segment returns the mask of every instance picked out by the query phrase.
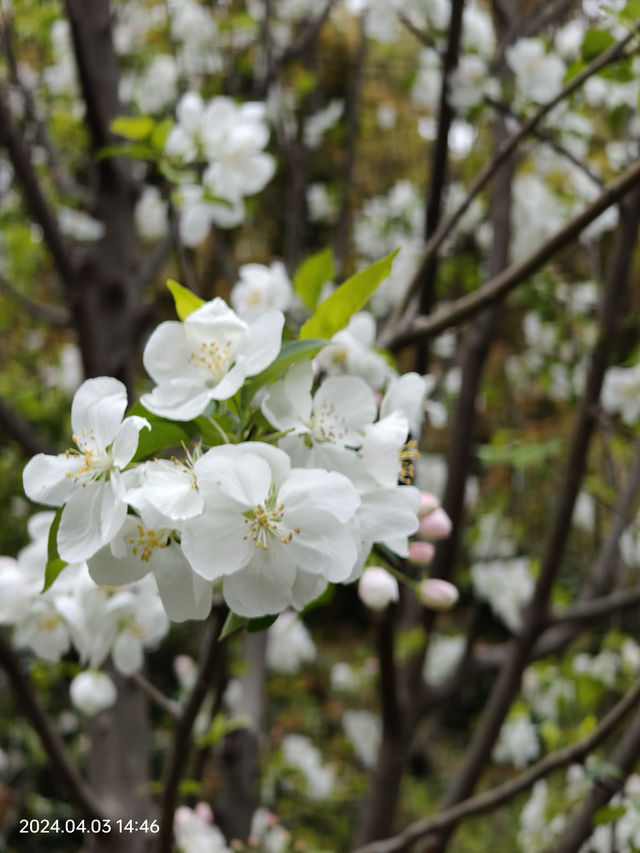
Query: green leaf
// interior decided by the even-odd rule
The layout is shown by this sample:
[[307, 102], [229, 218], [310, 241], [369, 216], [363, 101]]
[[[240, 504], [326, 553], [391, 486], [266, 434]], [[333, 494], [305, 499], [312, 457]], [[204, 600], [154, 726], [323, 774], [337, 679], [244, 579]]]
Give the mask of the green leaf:
[[155, 150], [145, 143], [126, 142], [122, 143], [115, 143], [104, 146], [99, 150], [95, 156], [97, 162], [114, 157], [126, 157], [136, 160], [153, 160], [156, 155]]
[[166, 140], [174, 124], [173, 120], [169, 118], [166, 118], [155, 125], [151, 134], [150, 141], [153, 148], [159, 151], [164, 151]]
[[606, 805], [597, 810], [592, 819], [592, 826], [598, 826], [607, 824], [617, 820], [625, 815], [627, 811], [627, 807], [623, 805], [616, 806]]
[[596, 29], [586, 31], [581, 48], [581, 56], [583, 60], [588, 63], [592, 61], [611, 45], [615, 43], [615, 39], [611, 33], [606, 30]]
[[314, 314], [303, 326], [300, 332], [300, 339], [316, 337], [329, 338], [347, 325], [351, 316], [363, 307], [383, 280], [389, 276], [392, 263], [399, 250], [399, 248], [389, 255], [357, 273], [346, 281], [318, 306]]
[[330, 247], [308, 257], [300, 266], [296, 272], [293, 283], [294, 290], [310, 312], [315, 310], [322, 287], [327, 282], [332, 282], [335, 274], [334, 270], [333, 251]]
[[166, 419], [148, 412], [141, 403], [137, 401], [127, 413], [128, 417], [133, 415], [146, 418], [151, 425], [151, 429], [142, 429], [139, 434], [138, 446], [132, 462], [137, 462], [155, 455], [161, 451], [184, 444], [189, 444], [198, 427], [192, 422], [180, 423]]
[[45, 575], [44, 584], [41, 593], [49, 589], [63, 569], [66, 567], [67, 563], [60, 558], [57, 545], [57, 534], [64, 506], [58, 509], [51, 524], [48, 535], [47, 556], [47, 563], [45, 569]]
[[248, 633], [258, 633], [269, 628], [278, 618], [279, 614], [270, 614], [262, 617], [253, 618], [249, 620], [247, 627]]
[[149, 116], [140, 116], [136, 117], [124, 116], [118, 116], [111, 122], [110, 129], [113, 133], [131, 141], [141, 141], [146, 139], [152, 132], [156, 124], [153, 118]]
[[191, 291], [172, 279], [168, 279], [167, 285], [174, 298], [177, 314], [180, 320], [184, 321], [193, 312], [204, 304], [203, 300]]
[[231, 611], [230, 611], [227, 616], [220, 635], [219, 640], [220, 642], [245, 627], [248, 621], [246, 617], [240, 616]]
[[640, 16], [640, 0], [630, 0], [620, 12], [619, 15], [621, 19], [629, 19], [635, 22]]
[[253, 377], [245, 384], [249, 401], [262, 386], [283, 376], [290, 366], [303, 360], [312, 358], [318, 351], [329, 342], [324, 339], [307, 339], [305, 340], [286, 342], [282, 347], [278, 356], [265, 370]]

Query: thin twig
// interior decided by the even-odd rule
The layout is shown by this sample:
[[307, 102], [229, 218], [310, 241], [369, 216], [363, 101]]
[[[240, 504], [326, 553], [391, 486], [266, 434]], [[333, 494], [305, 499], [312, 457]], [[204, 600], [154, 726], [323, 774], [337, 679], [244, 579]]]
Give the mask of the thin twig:
[[157, 849], [158, 853], [170, 853], [172, 848], [174, 815], [179, 785], [188, 756], [193, 724], [209, 690], [225, 650], [225, 644], [220, 642], [219, 638], [226, 616], [227, 608], [223, 606], [214, 607], [203, 646], [203, 650], [194, 687], [185, 704], [176, 725], [172, 748], [166, 764], [163, 776], [163, 794], [161, 808], [160, 828]]
[[54, 448], [45, 441], [38, 433], [32, 424], [15, 411], [6, 401], [0, 398], [0, 429], [4, 430], [10, 438], [17, 442], [28, 455], [32, 456], [39, 453], [46, 453], [51, 454], [55, 452]]
[[600, 196], [572, 219], [560, 230], [524, 259], [510, 266], [503, 272], [471, 293], [456, 300], [447, 307], [429, 316], [416, 318], [410, 326], [380, 339], [380, 346], [398, 349], [411, 344], [423, 337], [432, 336], [463, 321], [488, 305], [504, 297], [507, 293], [541, 267], [560, 249], [578, 235], [605, 210], [629, 192], [640, 179], [640, 159], [606, 186]]
[[489, 791], [484, 792], [459, 803], [434, 816], [421, 819], [411, 824], [402, 832], [394, 837], [372, 843], [359, 848], [352, 853], [399, 853], [406, 850], [416, 840], [432, 833], [446, 829], [463, 819], [487, 812], [509, 801], [521, 792], [527, 790], [537, 781], [555, 770], [580, 762], [611, 733], [640, 699], [640, 683], [638, 683], [620, 700], [591, 733], [577, 743], [550, 754], [515, 778]]
[[66, 753], [65, 747], [48, 717], [39, 704], [33, 686], [28, 678], [23, 672], [18, 658], [2, 633], [0, 633], [0, 664], [4, 669], [31, 725], [37, 733], [56, 773], [66, 788], [71, 799], [88, 820], [105, 820], [108, 816], [86, 782], [78, 774]]
[[179, 721], [182, 711], [181, 704], [164, 695], [159, 689], [139, 672], [130, 676], [130, 680], [150, 699], [172, 717]]
[[71, 325], [71, 317], [69, 313], [66, 309], [53, 305], [33, 301], [16, 289], [4, 276], [0, 275], [0, 290], [15, 300], [24, 310], [28, 314], [36, 319], [44, 321], [53, 325], [67, 327]]
[[584, 69], [567, 83], [556, 96], [544, 104], [513, 134], [501, 144], [494, 156], [478, 174], [470, 186], [466, 197], [450, 215], [441, 224], [426, 244], [421, 264], [403, 298], [399, 302], [390, 316], [382, 335], [383, 340], [390, 338], [413, 298], [420, 288], [425, 269], [431, 262], [431, 257], [435, 254], [469, 207], [474, 199], [500, 167], [505, 158], [514, 150], [522, 139], [531, 132], [552, 109], [576, 90], [588, 79], [604, 67], [623, 58], [623, 51], [640, 30], [640, 21], [626, 35], [599, 55]]

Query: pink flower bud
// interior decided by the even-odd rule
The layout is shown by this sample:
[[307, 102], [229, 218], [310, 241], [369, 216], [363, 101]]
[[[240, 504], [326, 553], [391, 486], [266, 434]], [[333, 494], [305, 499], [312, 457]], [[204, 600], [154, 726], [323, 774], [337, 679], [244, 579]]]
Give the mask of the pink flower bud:
[[427, 491], [421, 491], [421, 505], [418, 511], [418, 517], [422, 518], [431, 514], [435, 510], [440, 507], [440, 502], [436, 496]]
[[437, 578], [431, 578], [422, 581], [419, 586], [418, 591], [418, 595], [421, 602], [424, 606], [433, 610], [442, 611], [451, 609], [456, 603], [459, 597], [459, 593], [455, 586], [448, 582]]
[[446, 512], [440, 506], [429, 514], [420, 519], [418, 534], [421, 538], [433, 541], [436, 541], [447, 538], [450, 534], [452, 529], [452, 524]]
[[431, 561], [435, 553], [435, 547], [429, 542], [418, 541], [410, 543], [408, 560], [412, 565], [421, 566], [427, 566]]
[[399, 596], [398, 582], [391, 574], [381, 567], [369, 567], [364, 570], [359, 582], [358, 589], [358, 595], [367, 607], [375, 611], [382, 611], [393, 601], [397, 601]]

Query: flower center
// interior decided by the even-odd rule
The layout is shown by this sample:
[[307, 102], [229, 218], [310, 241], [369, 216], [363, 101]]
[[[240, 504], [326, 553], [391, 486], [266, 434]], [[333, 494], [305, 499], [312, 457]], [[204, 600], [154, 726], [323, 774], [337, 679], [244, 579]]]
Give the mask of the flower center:
[[286, 545], [292, 540], [294, 534], [300, 534], [300, 527], [291, 529], [282, 524], [283, 520], [284, 504], [276, 504], [274, 487], [265, 503], [243, 513], [244, 522], [248, 529], [243, 539], [247, 540], [250, 535], [255, 544], [256, 548], [269, 549], [269, 540], [273, 537], [277, 537], [282, 544]]
[[343, 440], [346, 434], [346, 423], [345, 419], [336, 415], [334, 405], [323, 401], [319, 408], [313, 410], [308, 426], [312, 435], [314, 440], [321, 442], [337, 443]]
[[72, 438], [77, 447], [65, 450], [65, 456], [69, 459], [73, 458], [76, 462], [80, 462], [79, 466], [64, 473], [66, 477], [73, 479], [74, 483], [79, 483], [84, 487], [89, 483], [107, 474], [113, 467], [113, 461], [111, 453], [98, 447], [93, 436], [88, 434], [87, 430], [83, 428], [81, 438], [74, 434]]
[[137, 524], [137, 536], [133, 536], [128, 539], [128, 543], [132, 546], [131, 549], [133, 555], [137, 556], [144, 562], [148, 562], [156, 548], [166, 548], [170, 534], [170, 530], [161, 530], [156, 532], [152, 529], [145, 529], [142, 524]]
[[224, 377], [230, 368], [233, 355], [232, 352], [233, 345], [231, 340], [227, 340], [223, 345], [214, 340], [201, 342], [199, 351], [195, 351], [191, 353], [190, 359], [194, 364], [196, 368], [208, 370], [212, 376], [212, 379], [217, 383]]
[[39, 627], [47, 631], [52, 631], [61, 623], [61, 618], [58, 614], [45, 617], [39, 622]]

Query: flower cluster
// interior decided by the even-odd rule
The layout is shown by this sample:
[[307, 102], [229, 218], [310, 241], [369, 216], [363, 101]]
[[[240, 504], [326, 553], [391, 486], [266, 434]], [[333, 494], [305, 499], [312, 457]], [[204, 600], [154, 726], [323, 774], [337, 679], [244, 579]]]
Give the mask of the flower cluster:
[[[126, 414], [126, 388], [116, 379], [101, 377], [85, 381], [74, 397], [71, 415], [74, 447], [57, 456], [37, 454], [24, 469], [25, 492], [32, 500], [59, 508], [53, 528], [59, 561], [87, 562], [89, 575], [101, 589], [133, 584], [158, 592], [167, 615], [173, 621], [206, 618], [216, 589], [234, 613], [250, 618], [301, 608], [320, 595], [328, 584], [357, 581], [374, 542], [405, 558], [409, 555], [408, 537], [418, 530], [422, 494], [411, 485], [417, 450], [411, 435], [420, 430], [426, 383], [414, 373], [392, 380], [378, 406], [372, 387], [359, 376], [329, 376], [317, 384], [311, 362], [305, 357], [275, 372], [281, 377], [263, 386], [257, 376], [273, 366], [280, 351], [284, 317], [278, 309], [264, 312], [248, 324], [219, 298], [184, 313], [184, 322], [164, 322], [151, 334], [142, 359], [156, 386], [141, 398], [140, 414]], [[182, 454], [159, 459], [153, 453], [182, 442]], [[65, 573], [52, 589], [65, 587]]]

